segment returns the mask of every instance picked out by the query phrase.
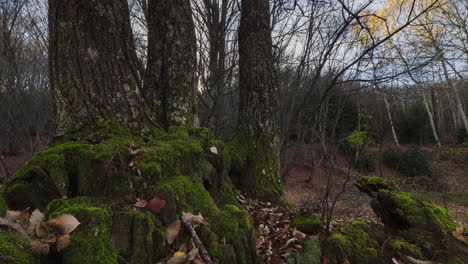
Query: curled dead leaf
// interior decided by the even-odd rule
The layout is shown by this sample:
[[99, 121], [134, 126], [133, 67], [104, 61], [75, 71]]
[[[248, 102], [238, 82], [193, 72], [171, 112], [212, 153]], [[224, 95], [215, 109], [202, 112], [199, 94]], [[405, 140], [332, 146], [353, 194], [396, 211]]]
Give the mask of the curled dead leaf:
[[80, 224], [80, 222], [72, 215], [68, 214], [64, 214], [54, 219], [62, 226], [63, 230], [63, 235], [68, 234], [74, 231]]
[[187, 259], [188, 255], [186, 253], [180, 252], [176, 252], [173, 257], [168, 260], [167, 263], [168, 264], [174, 264], [185, 263]]
[[180, 220], [177, 220], [169, 225], [166, 230], [166, 236], [167, 242], [170, 246], [173, 243], [179, 234], [181, 230], [181, 224]]
[[195, 227], [197, 227], [203, 225], [207, 225], [207, 222], [200, 213], [198, 215], [194, 215], [190, 213], [183, 212], [182, 215], [182, 221], [185, 222], [189, 222]]
[[34, 231], [36, 236], [39, 237], [45, 237], [50, 233], [51, 233], [49, 225], [45, 222], [39, 222], [35, 227]]
[[146, 207], [148, 203], [147, 200], [145, 200], [137, 199], [137, 200], [134, 204], [133, 206], [139, 208], [144, 208]]
[[218, 151], [216, 147], [214, 146], [212, 147], [210, 147], [210, 152], [216, 155], [218, 155]]
[[201, 258], [197, 256], [192, 262], [194, 264], [205, 264], [205, 263]]
[[293, 229], [292, 234], [293, 236], [299, 240], [303, 240], [306, 236], [305, 234], [301, 232], [296, 229]]
[[29, 225], [27, 231], [28, 234], [30, 235], [34, 233], [36, 225], [37, 225], [45, 220], [45, 216], [44, 215], [39, 209], [35, 209], [31, 215], [29, 219]]
[[48, 255], [50, 250], [50, 245], [47, 243], [42, 242], [37, 240], [33, 240], [29, 243], [31, 243], [31, 248], [34, 253], [42, 255]]
[[58, 252], [62, 251], [62, 250], [70, 245], [71, 241], [70, 235], [68, 234], [61, 236], [56, 240], [55, 246], [57, 251]]
[[20, 216], [23, 212], [21, 211], [17, 211], [7, 210], [5, 216], [6, 219], [13, 222], [17, 222], [16, 221]]
[[188, 254], [187, 261], [189, 261], [189, 262], [194, 260], [197, 256], [199, 252], [199, 249], [197, 248], [193, 248]]
[[28, 211], [29, 207], [22, 211], [9, 211], [11, 210], [6, 211], [5, 218], [11, 221], [20, 225], [24, 230], [28, 230], [29, 226], [29, 221], [30, 215]]

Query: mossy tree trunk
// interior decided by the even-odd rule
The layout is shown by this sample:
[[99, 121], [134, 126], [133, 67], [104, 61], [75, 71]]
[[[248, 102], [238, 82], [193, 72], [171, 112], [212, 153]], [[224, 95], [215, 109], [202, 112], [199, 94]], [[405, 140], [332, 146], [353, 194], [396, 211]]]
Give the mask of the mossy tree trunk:
[[49, 0], [49, 51], [51, 84], [56, 103], [57, 119], [58, 125], [56, 135], [62, 135], [71, 130], [88, 126], [98, 120], [110, 121], [128, 128], [142, 130], [144, 126], [153, 122], [154, 118], [147, 107], [142, 95], [141, 87], [137, 72], [136, 56], [130, 24], [127, 0], [93, 0], [87, 1]]
[[165, 127], [173, 125], [189, 124], [193, 123], [196, 76], [196, 42], [194, 25], [189, 0], [150, 0], [148, 4], [148, 61], [145, 79], [145, 93], [150, 102], [151, 109], [155, 112], [159, 123]]
[[281, 196], [282, 190], [279, 175], [279, 128], [278, 105], [278, 92], [274, 82], [273, 71], [273, 61], [269, 6], [268, 0], [242, 0], [241, 5], [241, 18], [239, 32], [239, 81], [240, 91], [239, 114], [239, 124], [236, 142], [245, 148], [246, 154], [244, 166], [240, 181], [243, 188], [248, 192], [253, 194], [262, 199], [277, 199]]

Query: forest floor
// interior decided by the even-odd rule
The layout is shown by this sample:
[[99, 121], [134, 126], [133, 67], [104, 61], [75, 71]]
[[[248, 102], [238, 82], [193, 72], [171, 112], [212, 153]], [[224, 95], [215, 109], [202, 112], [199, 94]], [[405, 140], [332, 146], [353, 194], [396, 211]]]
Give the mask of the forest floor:
[[[348, 226], [354, 221], [361, 220], [375, 222], [381, 222], [375, 214], [369, 204], [370, 198], [359, 190], [353, 185], [354, 175], [358, 173], [349, 166], [352, 157], [336, 153], [335, 167], [328, 166], [321, 156], [320, 146], [301, 144], [292, 144], [289, 148], [285, 165], [288, 170], [284, 185], [285, 197], [293, 204], [299, 206], [306, 206], [319, 211], [323, 211], [325, 193], [329, 190], [328, 204], [335, 202], [330, 227], [332, 231], [339, 231]], [[395, 181], [407, 192], [421, 199], [430, 201], [439, 206], [446, 208], [451, 213], [453, 221], [462, 226], [468, 226], [468, 165], [462, 156], [452, 149], [448, 148], [441, 151], [434, 148], [426, 148], [425, 151], [430, 153], [431, 167], [438, 179], [438, 183], [430, 188], [410, 183], [406, 177], [398, 172], [382, 165], [377, 164], [375, 172], [364, 174], [364, 176], [378, 176]], [[290, 222], [296, 213], [286, 206], [277, 206], [273, 204], [252, 199], [239, 192], [238, 198], [244, 208], [248, 210], [252, 217], [257, 234], [256, 247], [264, 263], [277, 264], [284, 264], [287, 257], [301, 249], [303, 240], [307, 235], [297, 231]], [[11, 175], [30, 158], [28, 155], [3, 156], [4, 163]], [[316, 240], [320, 237], [316, 235], [309, 238]], [[0, 179], [4, 177], [0, 169]], [[350, 168], [352, 173], [346, 173]]]
[[[321, 209], [323, 198], [330, 181], [334, 183], [331, 199], [333, 201], [338, 197], [333, 213], [332, 228], [340, 229], [357, 220], [364, 220], [376, 222], [380, 221], [374, 213], [369, 204], [370, 200], [366, 194], [362, 193], [352, 184], [353, 177], [346, 184], [347, 174], [330, 167], [321, 161], [317, 151], [318, 147], [309, 145], [291, 145], [288, 153], [289, 173], [285, 180], [284, 189], [286, 198], [295, 205], [302, 206], [309, 206], [313, 208]], [[406, 176], [383, 165], [376, 165], [376, 171], [363, 175], [368, 176], [378, 176], [395, 181], [407, 192], [418, 198], [430, 201], [439, 206], [446, 208], [451, 214], [455, 222], [466, 227], [468, 223], [468, 164], [461, 159], [444, 157], [440, 152], [427, 149], [431, 154], [431, 165], [439, 180], [436, 186], [429, 188], [409, 183]], [[349, 165], [352, 157], [336, 154], [336, 165], [342, 168], [350, 169]], [[358, 172], [350, 168], [353, 173]]]

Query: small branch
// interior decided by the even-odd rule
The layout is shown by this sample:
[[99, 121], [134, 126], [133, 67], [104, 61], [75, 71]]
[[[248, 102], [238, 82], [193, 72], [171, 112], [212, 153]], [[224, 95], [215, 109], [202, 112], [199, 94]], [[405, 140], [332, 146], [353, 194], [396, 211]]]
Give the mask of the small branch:
[[0, 226], [6, 226], [14, 230], [20, 236], [28, 241], [31, 241], [31, 239], [25, 230], [18, 224], [11, 221], [5, 218], [1, 217], [0, 218]]
[[213, 262], [209, 256], [202, 242], [196, 232], [194, 227], [189, 221], [185, 221], [184, 223], [186, 227], [189, 231], [194, 241], [194, 242], [198, 248], [201, 256], [205, 262], [207, 264], [213, 264]]

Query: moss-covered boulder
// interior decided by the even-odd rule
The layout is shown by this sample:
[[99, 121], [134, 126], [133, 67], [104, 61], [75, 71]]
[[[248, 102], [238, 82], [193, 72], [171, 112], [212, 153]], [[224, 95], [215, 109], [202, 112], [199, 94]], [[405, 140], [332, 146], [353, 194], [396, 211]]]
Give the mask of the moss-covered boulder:
[[[235, 195], [235, 189], [229, 176], [229, 158], [223, 150], [224, 144], [214, 139], [209, 130], [202, 128], [172, 127], [165, 131], [157, 129], [145, 136], [135, 136], [129, 132], [103, 123], [94, 128], [71, 131], [61, 138], [54, 139], [50, 148], [37, 154], [4, 184], [3, 192], [8, 206], [13, 209], [20, 210], [30, 207], [45, 210], [48, 217], [54, 217], [65, 213], [74, 215], [82, 224], [71, 234], [71, 245], [60, 254], [52, 257], [59, 263], [94, 263], [98, 264], [117, 263], [155, 263], [177, 250], [187, 239], [189, 235], [186, 231], [171, 246], [166, 243], [165, 230], [174, 221], [181, 217], [182, 212], [201, 213], [210, 224], [199, 228], [200, 236], [210, 255], [219, 263], [259, 263], [255, 247], [255, 234], [248, 212], [240, 208]], [[137, 198], [147, 199], [157, 197], [166, 201], [166, 206], [158, 215], [144, 210], [135, 210], [132, 205]], [[0, 199], [0, 214], [2, 209]]]

